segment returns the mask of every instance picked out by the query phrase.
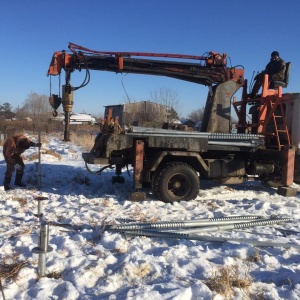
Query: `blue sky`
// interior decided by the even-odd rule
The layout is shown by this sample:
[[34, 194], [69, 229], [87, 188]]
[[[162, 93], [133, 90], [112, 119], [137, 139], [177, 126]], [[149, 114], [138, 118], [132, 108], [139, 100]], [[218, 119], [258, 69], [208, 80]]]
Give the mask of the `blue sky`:
[[[72, 42], [95, 50], [178, 53], [200, 55], [209, 51], [227, 53], [233, 66], [242, 65], [245, 69], [245, 77], [250, 81], [254, 71], [261, 71], [268, 62], [272, 51], [277, 50], [285, 61], [292, 61], [290, 85], [283, 92], [300, 92], [299, 76], [300, 64], [299, 56], [300, 50], [300, 1], [296, 0], [281, 1], [277, 0], [227, 0], [205, 1], [197, 0], [99, 1], [55, 1], [24, 1], [10, 0], [1, 4], [1, 21], [0, 32], [1, 42], [0, 103], [9, 102], [15, 108], [22, 105], [31, 92], [50, 95], [50, 81], [46, 75], [53, 51], [67, 50], [68, 43]], [[164, 77], [128, 74], [123, 80], [126, 91], [133, 101], [147, 100], [151, 92], [163, 87], [176, 91], [182, 106], [181, 116], [186, 117], [190, 112], [203, 106], [208, 92], [207, 87]], [[91, 83], [74, 94], [74, 112], [83, 112], [95, 114], [103, 113], [104, 105], [125, 103], [126, 95], [122, 83], [122, 75], [109, 72], [91, 71]], [[72, 76], [72, 82], [75, 86], [83, 80], [84, 73], [75, 72]], [[58, 93], [58, 79], [52, 78], [52, 93]]]

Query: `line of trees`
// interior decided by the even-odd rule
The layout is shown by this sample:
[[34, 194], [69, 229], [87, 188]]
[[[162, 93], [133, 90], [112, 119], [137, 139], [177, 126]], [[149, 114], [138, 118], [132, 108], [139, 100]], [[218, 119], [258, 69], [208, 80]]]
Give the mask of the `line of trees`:
[[33, 120], [47, 120], [49, 116], [50, 106], [49, 108], [48, 96], [44, 95], [40, 95], [36, 93], [32, 92], [28, 94], [28, 95], [24, 102], [23, 106], [17, 108], [13, 110], [13, 108], [11, 104], [7, 102], [0, 105], [0, 112], [1, 118], [10, 119], [14, 118], [21, 119], [26, 118], [24, 117], [29, 117]]
[[[151, 91], [147, 101], [157, 104], [157, 107], [162, 106], [166, 108], [166, 114], [158, 113], [156, 109], [149, 110], [149, 108], [146, 110], [133, 111], [131, 116], [128, 117], [128, 120], [142, 119], [146, 122], [155, 122], [159, 123], [168, 122], [175, 119], [178, 120], [180, 117], [182, 106], [182, 101], [181, 103], [177, 92], [171, 89], [164, 87]], [[38, 94], [34, 92], [30, 92], [27, 96], [22, 106], [18, 106], [14, 111], [11, 104], [7, 102], [0, 104], [0, 117], [7, 119], [17, 118], [18, 119], [31, 118], [34, 122], [47, 120], [51, 117], [50, 113], [51, 109], [49, 103], [47, 95]], [[194, 110], [188, 115], [188, 119], [196, 122], [202, 119], [204, 111], [204, 107]], [[135, 102], [128, 98], [124, 102], [129, 104]]]
[[198, 121], [203, 119], [204, 111], [205, 106], [204, 108], [204, 106], [199, 108], [195, 110], [194, 110], [188, 115], [188, 119], [194, 122], [194, 123], [198, 122]]
[[[182, 104], [180, 104], [179, 97], [177, 91], [175, 91], [165, 87], [162, 87], [157, 90], [151, 91], [150, 94], [149, 101], [165, 106], [167, 109], [168, 116], [169, 120], [175, 119], [179, 119], [179, 115], [181, 114]], [[162, 120], [163, 122], [167, 120]]]
[[14, 117], [15, 115], [15, 113], [13, 113], [11, 104], [7, 102], [5, 102], [5, 104], [4, 102], [2, 106], [0, 103], [0, 116], [1, 118], [10, 119]]
[[49, 103], [49, 98], [47, 95], [43, 95], [32, 92], [30, 92], [24, 102], [22, 106], [17, 108], [16, 111], [16, 117], [22, 119], [27, 118], [31, 118], [33, 122], [39, 121], [43, 121], [48, 120], [51, 111]]

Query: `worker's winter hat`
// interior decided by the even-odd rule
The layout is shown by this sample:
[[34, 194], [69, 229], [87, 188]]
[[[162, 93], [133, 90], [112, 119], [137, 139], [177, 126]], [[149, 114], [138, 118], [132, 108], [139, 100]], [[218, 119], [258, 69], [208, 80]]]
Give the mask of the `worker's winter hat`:
[[271, 57], [276, 56], [280, 57], [279, 56], [279, 52], [278, 51], [274, 51], [271, 53]]
[[29, 149], [30, 145], [30, 143], [28, 139], [24, 138], [22, 139], [18, 142], [18, 147], [25, 150], [28, 149]]

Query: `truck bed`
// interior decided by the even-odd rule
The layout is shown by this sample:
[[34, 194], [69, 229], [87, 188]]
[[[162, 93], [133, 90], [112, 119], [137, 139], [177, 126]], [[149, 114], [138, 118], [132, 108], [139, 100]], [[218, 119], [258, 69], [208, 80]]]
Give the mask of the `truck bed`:
[[194, 132], [187, 132], [175, 130], [170, 130], [153, 128], [133, 127], [129, 133], [121, 134], [110, 134], [106, 140], [106, 151], [101, 156], [103, 157], [98, 157], [93, 153], [83, 153], [82, 156], [85, 162], [89, 164], [107, 164], [112, 151], [116, 151], [131, 148], [133, 145], [134, 140], [141, 139], [147, 141], [147, 147], [151, 148], [168, 149], [175, 149], [179, 151], [202, 152], [206, 152], [210, 150], [229, 151], [249, 151], [264, 145], [264, 136], [253, 134], [210, 133]]

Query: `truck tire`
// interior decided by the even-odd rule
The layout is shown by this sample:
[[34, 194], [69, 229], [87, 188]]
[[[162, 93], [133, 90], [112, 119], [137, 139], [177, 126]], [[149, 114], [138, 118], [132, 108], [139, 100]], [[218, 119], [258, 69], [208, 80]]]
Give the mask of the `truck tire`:
[[153, 186], [153, 190], [156, 196], [161, 200], [167, 203], [177, 202], [182, 200], [188, 201], [196, 198], [198, 194], [200, 186], [199, 178], [195, 170], [189, 165], [185, 163], [179, 162], [173, 162], [165, 165], [165, 167], [160, 169], [160, 170], [154, 178]]

